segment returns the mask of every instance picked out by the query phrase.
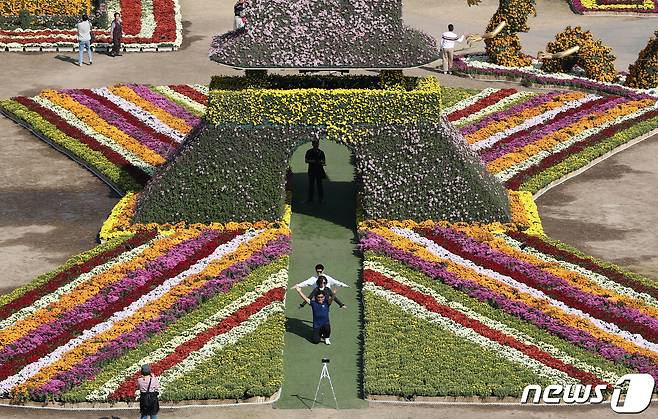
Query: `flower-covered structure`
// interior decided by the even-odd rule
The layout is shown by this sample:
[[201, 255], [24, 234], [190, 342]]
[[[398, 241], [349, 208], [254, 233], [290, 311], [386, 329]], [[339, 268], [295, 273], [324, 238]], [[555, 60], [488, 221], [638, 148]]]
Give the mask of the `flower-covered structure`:
[[499, 7], [491, 19], [486, 29], [486, 32], [491, 32], [504, 21], [505, 25], [499, 34], [493, 37], [485, 40], [486, 46], [486, 52], [492, 62], [496, 64], [508, 67], [520, 67], [530, 65], [531, 58], [521, 52], [521, 45], [517, 32], [528, 32], [529, 28], [527, 21], [530, 14], [536, 15], [535, 0], [500, 0]]
[[424, 33], [404, 26], [402, 20], [402, 1], [396, 0], [252, 0], [246, 11], [247, 24], [244, 28], [215, 37], [212, 43], [209, 54], [211, 60], [234, 67], [247, 69], [260, 68], [406, 68], [420, 66], [438, 59], [438, 50], [432, 37]]
[[639, 54], [637, 61], [629, 66], [629, 74], [625, 81], [625, 85], [630, 87], [647, 89], [658, 86], [658, 29], [654, 33], [655, 37], [651, 39], [645, 47]]
[[578, 65], [579, 67], [583, 68], [588, 78], [603, 82], [611, 82], [615, 80], [617, 73], [614, 67], [615, 56], [611, 52], [611, 48], [604, 45], [601, 41], [595, 39], [590, 31], [585, 31], [580, 27], [573, 28], [569, 26], [562, 32], [557, 34], [555, 41], [549, 42], [546, 49], [550, 53], [557, 53], [575, 47], [579, 47], [577, 53], [561, 58], [547, 59], [543, 61], [542, 70], [549, 72], [555, 72], [570, 73], [574, 66]]
[[505, 221], [509, 219], [507, 198], [501, 184], [490, 175], [459, 133], [441, 115], [440, 89], [435, 78], [404, 78], [396, 88], [382, 88], [378, 77], [281, 77], [272, 76], [261, 81], [267, 88], [230, 89], [238, 84], [234, 78], [216, 78], [211, 87], [207, 116], [210, 124], [199, 137], [187, 143], [163, 170], [151, 180], [139, 198], [135, 219], [139, 223], [175, 223], [184, 220], [190, 222], [275, 220], [281, 217], [285, 196], [285, 173], [294, 150], [312, 139], [327, 139], [343, 143], [354, 153], [358, 176], [362, 181], [361, 190], [363, 215], [368, 218], [414, 219], [445, 219], [453, 221]]

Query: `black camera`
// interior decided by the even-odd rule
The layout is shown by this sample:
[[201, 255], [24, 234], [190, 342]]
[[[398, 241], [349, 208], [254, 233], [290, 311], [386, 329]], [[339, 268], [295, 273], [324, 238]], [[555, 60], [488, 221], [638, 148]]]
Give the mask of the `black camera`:
[[322, 363], [326, 364], [330, 362], [330, 359], [328, 358], [322, 358]]

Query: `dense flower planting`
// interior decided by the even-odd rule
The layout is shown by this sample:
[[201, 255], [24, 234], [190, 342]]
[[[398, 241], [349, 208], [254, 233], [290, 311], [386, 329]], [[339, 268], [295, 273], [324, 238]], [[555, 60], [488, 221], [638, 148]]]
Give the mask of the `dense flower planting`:
[[555, 72], [570, 73], [576, 65], [584, 70], [586, 77], [595, 80], [605, 82], [613, 82], [617, 77], [617, 73], [614, 67], [615, 57], [611, 54], [612, 49], [602, 44], [601, 40], [595, 40], [591, 32], [582, 30], [582, 27], [568, 27], [562, 32], [557, 34], [555, 40], [548, 43], [546, 52], [553, 53], [564, 51], [576, 46], [580, 48], [578, 52], [570, 56], [562, 58], [548, 59], [544, 60], [542, 66], [542, 70], [550, 73]]
[[658, 3], [654, 0], [569, 0], [572, 10], [581, 14], [597, 14], [601, 15], [617, 14], [621, 15], [630, 14], [646, 14], [658, 12]]
[[614, 384], [621, 375], [632, 372], [643, 372], [658, 378], [658, 288], [653, 282], [611, 267], [576, 253], [543, 237], [520, 232], [514, 226], [397, 222], [365, 222], [360, 246], [365, 253], [363, 277], [365, 308], [365, 388], [367, 394], [388, 394], [409, 397], [420, 395], [437, 396], [519, 396], [524, 386], [530, 384]]
[[536, 84], [540, 86], [547, 86], [566, 87], [610, 94], [637, 97], [658, 96], [658, 89], [647, 85], [647, 90], [640, 90], [623, 86], [617, 83], [601, 82], [585, 77], [584, 73], [571, 74], [561, 73], [548, 73], [541, 70], [541, 63], [535, 59], [527, 67], [511, 68], [505, 67], [491, 63], [487, 55], [477, 54], [455, 56], [455, 69], [463, 73], [470, 74], [475, 76], [480, 75], [518, 81], [523, 83]]
[[458, 127], [468, 144], [480, 157], [489, 171], [509, 189], [527, 191], [534, 193], [612, 150], [653, 130], [658, 126], [658, 111], [655, 107], [655, 99], [636, 97], [602, 96], [580, 92], [552, 92], [544, 94], [517, 92], [513, 89], [485, 89], [479, 93], [461, 101], [445, 110], [448, 120]]
[[83, 10], [89, 12], [91, 7], [91, 0], [50, 0], [46, 2], [37, 0], [3, 0], [0, 4], [0, 16], [17, 16], [23, 9], [33, 15], [73, 15], [78, 14]]
[[[507, 198], [499, 184], [485, 172], [479, 160], [466, 146], [461, 137], [441, 116], [440, 88], [434, 78], [418, 79], [409, 91], [403, 87], [389, 88], [352, 89], [332, 88], [327, 85], [344, 79], [347, 85], [363, 83], [367, 78], [334, 77], [317, 79], [325, 84], [324, 88], [296, 88], [295, 83], [301, 78], [283, 78], [272, 76], [267, 84], [291, 83], [288, 89], [250, 88], [239, 90], [211, 90], [207, 118], [211, 124], [154, 179], [140, 196], [135, 221], [156, 223], [275, 220], [280, 216], [284, 201], [285, 172], [294, 149], [315, 138], [341, 142], [353, 151], [362, 188], [362, 209], [366, 218], [392, 218], [500, 221], [508, 219]], [[378, 83], [378, 77], [370, 77], [371, 83]], [[258, 167], [258, 177], [251, 174]]]
[[530, 62], [530, 57], [523, 53], [517, 32], [526, 32], [530, 29], [527, 22], [529, 15], [536, 15], [535, 4], [535, 0], [500, 0], [498, 8], [492, 17], [486, 29], [487, 33], [493, 31], [502, 21], [507, 24], [499, 34], [489, 39], [485, 39], [486, 51], [492, 62], [505, 67], [519, 67], [528, 65]]
[[[182, 20], [178, 0], [149, 0], [131, 1], [109, 0], [107, 4], [107, 11], [110, 15], [116, 12], [122, 13], [124, 34], [123, 39], [124, 48], [129, 51], [171, 51], [177, 49], [182, 43]], [[42, 29], [23, 29], [19, 28], [12, 30], [0, 30], [0, 51], [70, 51], [77, 50], [78, 46], [75, 28]], [[96, 39], [95, 47], [102, 50], [107, 48], [111, 39], [108, 28], [96, 28], [94, 32]], [[53, 2], [42, 2], [38, 4], [49, 4]], [[79, 14], [79, 10], [71, 14]]]
[[94, 89], [70, 89], [58, 91], [47, 90], [34, 97], [21, 97], [0, 101], [0, 109], [14, 120], [29, 128], [42, 139], [65, 151], [113, 185], [120, 191], [131, 191], [140, 190], [156, 169], [166, 161], [184, 139], [200, 122], [200, 117], [205, 111], [207, 87], [198, 85], [146, 86], [123, 85]]
[[340, 0], [306, 0], [291, 2], [275, 0], [255, 0], [250, 2], [245, 14], [247, 22], [245, 28], [214, 37], [209, 53], [210, 59], [219, 63], [240, 68], [395, 68], [415, 67], [438, 59], [438, 51], [433, 37], [402, 25], [402, 0], [354, 0], [347, 2]]
[[637, 61], [629, 66], [629, 73], [625, 81], [626, 86], [645, 89], [658, 88], [658, 71], [655, 70], [658, 68], [658, 30], [654, 33], [654, 37], [650, 39], [644, 49], [640, 52]]
[[[62, 268], [0, 298], [0, 395], [20, 400], [104, 401], [134, 400], [136, 380], [141, 363], [149, 363], [164, 385], [160, 397], [165, 400], [270, 396], [281, 387], [284, 320], [282, 312], [287, 275], [287, 259], [289, 252], [289, 232], [286, 226], [244, 230], [231, 230], [197, 226], [193, 228], [178, 228], [164, 234], [154, 230], [143, 230], [111, 240], [86, 254], [77, 257]], [[200, 389], [193, 384], [200, 379], [212, 384]]]

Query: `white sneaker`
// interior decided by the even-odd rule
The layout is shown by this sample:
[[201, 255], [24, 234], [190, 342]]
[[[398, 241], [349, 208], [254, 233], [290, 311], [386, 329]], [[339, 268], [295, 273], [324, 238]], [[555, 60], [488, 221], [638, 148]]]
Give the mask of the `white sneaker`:
[[328, 338], [325, 339], [325, 344], [327, 345], [331, 345], [330, 339]]

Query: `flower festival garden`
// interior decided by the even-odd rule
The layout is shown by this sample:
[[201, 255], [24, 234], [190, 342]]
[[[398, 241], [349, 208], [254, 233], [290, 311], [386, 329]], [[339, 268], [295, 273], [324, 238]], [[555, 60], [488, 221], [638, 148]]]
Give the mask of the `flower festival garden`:
[[75, 28], [79, 14], [83, 12], [89, 14], [94, 30], [96, 49], [105, 50], [111, 41], [109, 30], [114, 13], [121, 13], [123, 21], [123, 42], [125, 51], [173, 51], [180, 47], [182, 40], [182, 19], [178, 0], [138, 0], [134, 1], [120, 0], [79, 0], [37, 1], [5, 0], [0, 5], [0, 51], [70, 51], [77, 50], [78, 45]]
[[[99, 245], [0, 297], [0, 400], [15, 404], [46, 403], [101, 407], [135, 401], [135, 382], [144, 363], [160, 378], [162, 404], [274, 402], [287, 396], [290, 360], [321, 352], [291, 343], [298, 300], [291, 297], [293, 254], [300, 231], [315, 240], [335, 240], [330, 232], [295, 226], [301, 192], [292, 172], [294, 154], [316, 139], [322, 147], [340, 145], [349, 155], [355, 195], [332, 197], [333, 202], [354, 201], [355, 213], [345, 228], [360, 268], [349, 289], [353, 342], [334, 341], [332, 348], [349, 348], [358, 396], [373, 401], [518, 401], [526, 385], [604, 385], [609, 391], [625, 373], [646, 373], [658, 380], [658, 283], [551, 238], [544, 231], [535, 198], [610, 156], [658, 133], [658, 96], [649, 78], [656, 42], [652, 38], [628, 73], [616, 73], [612, 51], [583, 29], [568, 27], [548, 43], [543, 61], [522, 54], [516, 32], [523, 32], [533, 2], [503, 0], [483, 38], [487, 52], [456, 57], [456, 68], [462, 75], [503, 76], [541, 89], [445, 86], [434, 75], [408, 76], [398, 67], [416, 67], [436, 59], [432, 37], [402, 25], [398, 0], [353, 1], [360, 13], [351, 30], [336, 38], [329, 30], [318, 37], [323, 45], [303, 55], [280, 49], [275, 41], [292, 36], [290, 51], [300, 47], [321, 24], [292, 29], [279, 25], [296, 12], [303, 22], [311, 13], [346, 26], [346, 5], [334, 1], [329, 12], [320, 0], [309, 0], [286, 7], [275, 1], [256, 2], [246, 17], [259, 23], [214, 37], [207, 56], [213, 61], [247, 71], [244, 76], [213, 75], [207, 84], [125, 84], [54, 89], [0, 99], [0, 113], [104, 181], [120, 198], [99, 229]], [[122, 10], [128, 50], [175, 49], [182, 43], [180, 7], [175, 0], [110, 1], [62, 1], [68, 17], [85, 8], [100, 20], [107, 11]], [[3, 19], [0, 47], [10, 50], [71, 48], [74, 34], [68, 30], [38, 28], [51, 22], [41, 16], [28, 29], [6, 28], [17, 22]], [[340, 75], [276, 73], [271, 69], [379, 68], [379, 74]], [[3, 16], [17, 16], [21, 2], [8, 2], [0, 11]], [[398, 40], [386, 51], [369, 49], [390, 37]], [[32, 16], [52, 15], [51, 11], [28, 4]], [[586, 8], [612, 10], [611, 3], [597, 0]], [[382, 30], [374, 36], [363, 28], [374, 20]], [[359, 50], [346, 49], [350, 36], [359, 40]], [[632, 2], [613, 3], [625, 11]], [[565, 60], [565, 48], [578, 55]], [[638, 9], [656, 8], [644, 1]]]

